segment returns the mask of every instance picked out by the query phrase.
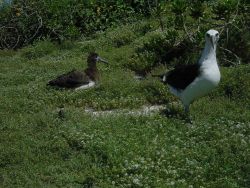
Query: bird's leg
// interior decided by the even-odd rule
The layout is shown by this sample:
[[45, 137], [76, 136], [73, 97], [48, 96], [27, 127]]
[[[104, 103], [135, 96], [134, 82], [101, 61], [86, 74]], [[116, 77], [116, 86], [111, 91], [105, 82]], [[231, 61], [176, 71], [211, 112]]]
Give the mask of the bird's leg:
[[64, 119], [65, 118], [65, 114], [64, 105], [62, 105], [59, 107], [58, 116], [60, 119]]
[[185, 105], [184, 108], [186, 114], [189, 114], [189, 105]]
[[186, 118], [187, 123], [193, 124], [192, 123], [192, 121], [190, 116], [189, 105], [184, 105], [184, 107]]

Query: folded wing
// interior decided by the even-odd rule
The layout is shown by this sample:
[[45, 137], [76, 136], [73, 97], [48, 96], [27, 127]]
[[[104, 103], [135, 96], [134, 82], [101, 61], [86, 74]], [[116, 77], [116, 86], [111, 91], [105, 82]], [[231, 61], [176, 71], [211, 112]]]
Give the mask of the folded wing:
[[184, 90], [189, 84], [193, 82], [193, 81], [200, 73], [199, 69], [200, 65], [198, 64], [194, 64], [190, 65], [187, 65], [179, 67], [177, 67], [173, 70], [169, 71], [165, 76], [164, 82], [168, 84], [178, 90]]
[[70, 88], [75, 88], [80, 86], [84, 84], [88, 84], [90, 82], [90, 78], [83, 72], [75, 70], [74, 70], [64, 74], [63, 74], [59, 76], [55, 79], [52, 80], [48, 82], [48, 85], [61, 87]]

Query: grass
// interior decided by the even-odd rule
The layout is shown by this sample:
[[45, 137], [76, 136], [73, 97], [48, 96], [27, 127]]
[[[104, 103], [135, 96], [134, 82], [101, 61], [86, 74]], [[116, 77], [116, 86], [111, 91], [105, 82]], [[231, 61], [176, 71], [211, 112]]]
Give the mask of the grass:
[[[183, 110], [180, 104], [170, 107], [172, 102], [177, 100], [169, 93], [168, 89], [157, 80], [150, 77], [141, 81], [134, 80], [134, 72], [128, 68], [136, 49], [136, 45], [143, 41], [147, 32], [151, 32], [153, 27], [142, 22], [143, 32], [137, 36], [129, 31], [136, 26], [124, 26], [120, 39], [118, 29], [98, 34], [95, 39], [79, 42], [67, 42], [60, 46], [55, 45], [47, 41], [41, 42], [17, 51], [0, 51], [0, 89], [1, 93], [0, 114], [0, 187], [191, 187], [248, 187], [250, 183], [250, 118], [249, 93], [250, 89], [249, 80], [250, 68], [249, 64], [241, 65], [234, 67], [221, 67], [222, 73], [222, 80], [218, 88], [209, 95], [195, 102], [191, 107], [191, 113], [194, 119], [194, 125], [187, 125], [180, 117]], [[73, 68], [84, 69], [87, 55], [90, 50], [94, 50], [110, 62], [108, 66], [99, 63], [102, 80], [98, 87], [86, 91], [56, 90], [46, 86], [47, 81], [62, 73]], [[136, 109], [144, 105], [154, 104], [166, 104], [169, 109], [177, 112], [172, 116], [167, 116], [161, 113], [157, 113], [149, 116], [113, 115], [94, 117], [85, 113], [83, 109], [91, 107], [96, 110], [125, 109]], [[64, 106], [64, 115], [60, 116], [59, 111]], [[156, 72], [164, 71], [164, 65], [161, 70], [155, 69]], [[139, 32], [138, 26], [134, 29]]]

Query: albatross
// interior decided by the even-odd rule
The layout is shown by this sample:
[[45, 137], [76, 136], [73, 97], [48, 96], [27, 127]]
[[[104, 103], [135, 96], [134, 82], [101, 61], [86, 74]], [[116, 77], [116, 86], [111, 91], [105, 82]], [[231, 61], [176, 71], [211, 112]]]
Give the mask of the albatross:
[[202, 53], [198, 63], [189, 65], [179, 66], [163, 75], [162, 81], [168, 85], [171, 93], [178, 97], [182, 102], [184, 107], [185, 113], [189, 116], [189, 107], [192, 102], [197, 99], [207, 94], [218, 85], [221, 77], [216, 57], [216, 49], [217, 43], [219, 39], [219, 35], [218, 31], [212, 29], [207, 31], [205, 35], [205, 46]]
[[65, 74], [60, 75], [56, 78], [50, 81], [49, 81], [47, 85], [54, 86], [62, 88], [69, 88], [77, 90], [82, 89], [86, 89], [94, 86], [99, 79], [99, 75], [96, 63], [99, 61], [105, 63], [107, 63], [107, 61], [103, 60], [97, 53], [93, 52], [92, 52], [88, 55], [87, 62], [87, 67], [84, 71], [74, 70], [71, 71]]

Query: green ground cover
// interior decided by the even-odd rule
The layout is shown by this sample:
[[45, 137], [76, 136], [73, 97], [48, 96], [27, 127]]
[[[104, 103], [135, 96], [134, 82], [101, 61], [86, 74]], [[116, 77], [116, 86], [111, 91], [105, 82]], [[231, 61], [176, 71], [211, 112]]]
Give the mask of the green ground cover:
[[[219, 87], [209, 95], [193, 103], [191, 107], [191, 114], [195, 120], [193, 125], [186, 124], [181, 117], [183, 110], [181, 104], [169, 93], [168, 88], [149, 75], [142, 82], [134, 79], [135, 74], [130, 64], [134, 62], [134, 55], [141, 41], [146, 40], [147, 35], [133, 36], [130, 32], [126, 33], [126, 28], [131, 26], [124, 26], [122, 35], [113, 35], [118, 29], [99, 34], [93, 39], [87, 41], [67, 42], [59, 46], [47, 41], [39, 42], [17, 51], [5, 50], [1, 52], [0, 86], [1, 90], [0, 117], [0, 138], [1, 142], [0, 163], [0, 181], [1, 187], [249, 187], [249, 147], [250, 116], [249, 95], [250, 87], [249, 83], [250, 67], [248, 63], [232, 67], [221, 67], [222, 79]], [[105, 59], [109, 60], [109, 65], [98, 64], [102, 77], [100, 85], [95, 88], [84, 91], [56, 90], [46, 86], [47, 81], [73, 68], [84, 69], [87, 55], [90, 50], [95, 50]], [[86, 107], [96, 110], [125, 109], [137, 109], [144, 105], [154, 105], [165, 104], [167, 110], [175, 112], [171, 115], [159, 112], [149, 116], [139, 116], [118, 114], [95, 117], [85, 112]], [[156, 73], [164, 72], [167, 66], [159, 65], [151, 70]], [[64, 115], [60, 117], [58, 110], [64, 106]], [[118, 49], [115, 43], [121, 44]]]

